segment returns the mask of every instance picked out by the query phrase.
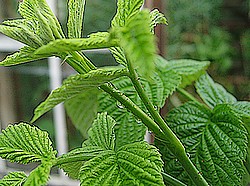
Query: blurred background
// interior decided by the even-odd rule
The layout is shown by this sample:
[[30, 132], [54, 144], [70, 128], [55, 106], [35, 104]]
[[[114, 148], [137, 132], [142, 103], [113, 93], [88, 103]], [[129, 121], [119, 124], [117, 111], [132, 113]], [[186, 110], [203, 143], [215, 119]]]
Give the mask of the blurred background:
[[[199, 60], [207, 60], [211, 61], [209, 72], [214, 79], [225, 86], [230, 92], [236, 96], [238, 100], [250, 100], [250, 0], [153, 0], [148, 0], [145, 5], [150, 8], [159, 8], [167, 17], [169, 25], [157, 27], [156, 32], [158, 36], [159, 53], [169, 60], [171, 59], [188, 58]], [[33, 110], [40, 102], [46, 98], [50, 91], [51, 77], [49, 71], [48, 59], [13, 67], [0, 67], [0, 127], [5, 128], [7, 124], [22, 121], [29, 121], [32, 116]], [[84, 22], [84, 27], [83, 36], [98, 31], [106, 31], [110, 26], [110, 21], [114, 15], [116, 6], [114, 0], [92, 0], [87, 1]], [[18, 0], [0, 0], [0, 22], [9, 19], [18, 18], [17, 7]], [[107, 50], [86, 52], [86, 54], [97, 66], [110, 65], [115, 65], [115, 61]], [[67, 136], [66, 136], [68, 143], [67, 148], [72, 149], [81, 145], [83, 138], [71, 123], [70, 119], [66, 115]], [[4, 59], [7, 55], [18, 50], [22, 45], [0, 34], [0, 61]], [[50, 132], [51, 139], [55, 142], [56, 135], [52, 112], [49, 112], [35, 123], [41, 128]], [[54, 1], [58, 17], [65, 32], [66, 32], [67, 10], [67, 0]], [[71, 68], [64, 64], [61, 65], [62, 73], [62, 79], [73, 73]], [[0, 163], [0, 167], [4, 165]], [[12, 165], [6, 164], [11, 167]]]

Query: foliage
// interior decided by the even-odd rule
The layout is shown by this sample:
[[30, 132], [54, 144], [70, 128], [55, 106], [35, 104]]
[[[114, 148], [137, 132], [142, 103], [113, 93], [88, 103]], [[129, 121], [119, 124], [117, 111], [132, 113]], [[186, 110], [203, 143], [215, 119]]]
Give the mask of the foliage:
[[[57, 158], [47, 132], [43, 131], [36, 127], [26, 123], [21, 123], [7, 127], [0, 135], [0, 157], [10, 161], [25, 164], [36, 162], [40, 164], [28, 176], [21, 172], [9, 173], [0, 181], [0, 185], [45, 185], [48, 181], [51, 168], [56, 166], [62, 169], [72, 178], [80, 180], [82, 186], [87, 185], [186, 185], [181, 182], [191, 185], [240, 185], [244, 177], [248, 176], [249, 161], [245, 162], [248, 156], [249, 126], [248, 127], [250, 102], [238, 101], [220, 85], [214, 82], [206, 72], [209, 62], [205, 61], [201, 62], [192, 60], [176, 60], [168, 61], [156, 55], [155, 38], [153, 32], [155, 25], [167, 23], [163, 15], [158, 11], [141, 10], [144, 0], [118, 0], [116, 14], [108, 31], [93, 33], [87, 37], [81, 38], [82, 32], [82, 23], [85, 6], [85, 0], [69, 0], [68, 33], [66, 38], [59, 23], [47, 5], [45, 0], [24, 0], [18, 4], [22, 19], [4, 22], [0, 27], [1, 32], [26, 44], [25, 48], [5, 59], [0, 65], [5, 66], [15, 65], [54, 55], [60, 57], [75, 69], [79, 74], [70, 76], [64, 81], [62, 86], [53, 91], [35, 110], [31, 124], [61, 102], [65, 102], [66, 109], [75, 125], [87, 139], [83, 142], [81, 147], [73, 150]], [[88, 49], [98, 49], [108, 48], [120, 66], [112, 68], [98, 68], [80, 51]], [[166, 100], [174, 91], [178, 91], [191, 100], [181, 106], [170, 111], [165, 121], [159, 114], [159, 110], [164, 106]], [[204, 103], [200, 102], [182, 88], [195, 82], [196, 91]], [[153, 131], [155, 138], [155, 145], [151, 145], [144, 142], [145, 130]]]

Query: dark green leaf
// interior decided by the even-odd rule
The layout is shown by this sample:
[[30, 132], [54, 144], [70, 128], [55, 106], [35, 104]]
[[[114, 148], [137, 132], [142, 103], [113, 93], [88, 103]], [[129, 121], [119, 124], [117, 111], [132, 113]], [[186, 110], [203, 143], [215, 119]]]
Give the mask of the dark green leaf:
[[[191, 159], [196, 165], [210, 185], [240, 185], [243, 174], [244, 175], [245, 171], [243, 167], [243, 162], [246, 158], [247, 142], [247, 134], [246, 130], [243, 126], [241, 121], [230, 105], [222, 104], [215, 107], [213, 111], [211, 111], [205, 107], [192, 102], [189, 102], [171, 111], [168, 116], [168, 122], [171, 128], [177, 135], [184, 145]], [[165, 171], [186, 182], [188, 178], [186, 174], [177, 161], [175, 157], [171, 155], [163, 143], [160, 148], [164, 156], [163, 159], [165, 163]]]

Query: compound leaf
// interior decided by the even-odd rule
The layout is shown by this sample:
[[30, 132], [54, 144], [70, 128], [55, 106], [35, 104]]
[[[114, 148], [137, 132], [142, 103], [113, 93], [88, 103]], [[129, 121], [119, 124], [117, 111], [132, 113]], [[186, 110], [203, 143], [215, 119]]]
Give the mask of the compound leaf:
[[68, 3], [69, 14], [68, 19], [67, 28], [68, 26], [68, 37], [71, 38], [81, 38], [82, 30], [83, 18], [85, 5], [86, 1], [84, 0], [69, 0]]
[[53, 41], [48, 44], [41, 47], [35, 51], [36, 56], [37, 55], [45, 55], [43, 54], [51, 55], [64, 52], [71, 51], [77, 51], [91, 49], [96, 49], [113, 47], [118, 45], [116, 39], [112, 39], [110, 38], [110, 34], [107, 32], [97, 32], [97, 33], [90, 34], [88, 38], [74, 39], [60, 39]]
[[61, 87], [51, 92], [51, 93], [44, 102], [43, 102], [36, 108], [34, 112], [34, 116], [31, 122], [33, 122], [37, 119], [42, 115], [53, 108], [55, 106], [60, 103], [73, 98], [83, 93], [83, 91], [88, 91], [95, 88], [116, 78], [126, 75], [127, 73], [126, 69], [97, 69], [99, 70], [94, 70], [89, 72], [85, 74], [78, 74], [70, 77], [66, 79]]
[[[246, 158], [247, 144], [247, 132], [238, 116], [234, 111], [231, 105], [221, 104], [214, 107], [213, 112], [202, 105], [193, 102], [189, 102], [171, 111], [168, 116], [168, 122], [171, 128], [177, 135], [184, 145], [191, 159], [196, 165], [210, 185], [240, 185], [242, 177], [245, 172], [243, 162]], [[174, 156], [169, 154], [167, 147], [163, 145], [159, 145], [161, 150], [164, 155], [163, 159], [165, 163], [165, 171], [183, 180], [187, 183], [188, 177]]]
[[22, 172], [10, 172], [9, 174], [3, 177], [4, 178], [0, 180], [0, 185], [3, 186], [22, 186], [25, 181], [27, 178], [27, 176]]
[[23, 123], [16, 125], [11, 125], [6, 128], [0, 135], [0, 157], [7, 159], [11, 162], [14, 162], [26, 164], [31, 162], [40, 161], [49, 161], [55, 159], [55, 152], [52, 147], [51, 142], [49, 138], [48, 133], [40, 130], [36, 127]]
[[207, 105], [212, 108], [218, 104], [223, 103], [236, 103], [236, 101], [237, 101], [235, 97], [226, 91], [226, 90], [223, 86], [219, 84], [214, 82], [212, 78], [207, 74], [205, 74], [199, 78], [195, 85], [197, 91], [200, 96]]

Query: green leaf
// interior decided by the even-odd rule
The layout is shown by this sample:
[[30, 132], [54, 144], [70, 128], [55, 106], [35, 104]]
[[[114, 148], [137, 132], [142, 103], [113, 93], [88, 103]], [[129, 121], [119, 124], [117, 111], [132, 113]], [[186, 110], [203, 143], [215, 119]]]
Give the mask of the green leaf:
[[41, 45], [46, 44], [52, 40], [65, 37], [59, 23], [54, 15], [48, 6], [45, 0], [24, 0], [19, 3], [19, 8], [18, 10], [24, 19], [20, 19], [8, 21], [3, 22], [3, 25], [0, 25], [0, 32], [33, 48], [37, 48]]
[[195, 85], [197, 91], [200, 96], [207, 105], [212, 108], [221, 103], [234, 103], [237, 101], [235, 97], [226, 91], [226, 90], [223, 86], [219, 84], [214, 82], [212, 78], [207, 74], [205, 74], [199, 78]]
[[72, 51], [77, 51], [91, 49], [96, 49], [113, 47], [118, 45], [116, 40], [110, 38], [110, 34], [107, 32], [96, 32], [98, 33], [91, 34], [88, 38], [74, 39], [60, 39], [53, 41], [48, 44], [41, 47], [37, 50], [35, 52], [36, 55], [42, 55], [44, 54], [51, 55], [63, 52]]
[[52, 40], [62, 38], [64, 37], [61, 27], [57, 19], [49, 7], [46, 1], [44, 0], [23, 0], [23, 1], [19, 3], [19, 7], [18, 11], [20, 12], [21, 16], [27, 20], [35, 20], [38, 22], [39, 28], [40, 29], [36, 29], [36, 31], [39, 37], [43, 42], [43, 44], [45, 44]]
[[205, 71], [209, 65], [210, 63], [207, 61], [197, 61], [188, 59], [184, 59], [167, 61], [163, 58], [159, 56], [158, 55], [156, 62], [156, 69], [164, 72], [166, 70], [172, 70], [182, 76], [182, 83], [180, 87], [184, 87], [191, 84], [194, 81], [198, 79], [201, 75], [205, 73]]
[[[243, 174], [244, 175], [245, 171], [243, 167], [243, 162], [246, 158], [247, 144], [247, 131], [243, 126], [241, 121], [230, 105], [224, 104], [218, 105], [211, 111], [204, 106], [193, 102], [189, 102], [171, 111], [168, 116], [168, 122], [172, 130], [173, 130], [184, 145], [188, 154], [197, 167], [210, 185], [240, 185]], [[165, 163], [165, 171], [180, 179], [185, 181], [187, 183], [188, 177], [179, 163], [174, 156], [170, 154], [165, 145], [161, 143], [160, 150], [164, 156], [163, 159]]]
[[34, 48], [36, 48], [43, 44], [43, 41], [37, 36], [39, 27], [38, 22], [34, 20], [18, 19], [19, 20], [15, 20], [7, 21], [3, 22], [1, 26], [0, 24], [0, 32], [11, 38], [21, 42], [25, 44]]
[[95, 157], [96, 156], [101, 154], [101, 153], [105, 150], [101, 148], [96, 146], [84, 146], [84, 147], [73, 150], [68, 153], [63, 155], [57, 159], [57, 161], [59, 165], [60, 168], [64, 170], [65, 173], [69, 176], [74, 179], [78, 179], [79, 174], [80, 170], [84, 163], [85, 162]]
[[143, 5], [144, 1], [145, 0], [118, 0], [117, 3], [117, 12], [112, 21], [112, 26], [115, 27], [123, 27], [126, 23], [128, 19], [132, 17], [139, 12]]
[[43, 58], [49, 56], [44, 56], [38, 55], [40, 56], [34, 55], [34, 53], [35, 49], [26, 46], [22, 48], [21, 47], [20, 51], [8, 56], [2, 61], [0, 62], [0, 66], [9, 66], [16, 65], [24, 63], [29, 62]]
[[112, 47], [109, 49], [113, 56], [116, 60], [116, 62], [124, 66], [125, 67], [127, 67], [127, 60], [125, 55], [123, 51], [120, 47]]
[[35, 109], [33, 118], [31, 122], [33, 122], [36, 120], [45, 113], [50, 110], [58, 104], [65, 101], [73, 98], [81, 94], [85, 91], [88, 91], [92, 89], [96, 89], [97, 87], [114, 79], [122, 76], [127, 75], [127, 73], [126, 69], [99, 69], [97, 70], [93, 70], [86, 74], [79, 74], [72, 76], [68, 78], [64, 81], [62, 86], [51, 92], [51, 93], [44, 102], [43, 102]]
[[79, 130], [85, 139], [88, 137], [87, 132], [94, 120], [97, 114], [98, 100], [98, 94], [99, 92], [95, 89], [93, 90], [85, 91], [85, 92], [76, 97], [66, 101], [64, 105], [65, 105], [66, 111], [75, 127]]
[[56, 152], [53, 149], [47, 132], [42, 131], [35, 127], [25, 123], [21, 123], [17, 125], [11, 125], [6, 128], [0, 135], [0, 157], [6, 159], [7, 159], [11, 162], [15, 162], [25, 164], [32, 162], [41, 161], [52, 161], [55, 157]]
[[121, 47], [124, 51], [128, 60], [133, 64], [135, 68], [137, 68], [139, 73], [144, 77], [149, 78], [153, 73], [155, 68], [154, 63], [156, 55], [156, 51], [155, 40], [154, 35], [151, 33], [150, 28], [150, 15], [148, 11], [147, 10], [143, 10], [135, 15], [136, 16], [131, 17], [123, 28], [119, 29], [118, 37], [120, 38], [120, 45]]
[[84, 0], [69, 0], [68, 3], [69, 14], [68, 19], [67, 28], [68, 26], [68, 37], [71, 38], [81, 38], [82, 30], [83, 18], [85, 5], [86, 1]]
[[161, 174], [162, 166], [162, 162], [159, 154], [156, 148], [144, 142], [136, 142], [138, 143], [129, 144], [124, 146], [120, 148], [117, 152], [109, 150], [105, 151], [105, 154], [101, 154], [90, 160], [85, 163], [81, 170], [80, 174], [81, 186], [90, 185], [158, 185], [164, 185], [163, 180]]
[[157, 25], [158, 24], [163, 24], [168, 25], [167, 20], [164, 15], [165, 14], [160, 13], [158, 9], [155, 9], [150, 12], [151, 23], [150, 27], [152, 32], [154, 31], [154, 29]]
[[47, 163], [43, 163], [37, 167], [37, 168], [32, 171], [23, 185], [24, 186], [41, 186], [46, 185], [47, 181], [48, 183], [51, 168], [53, 164], [50, 162], [45, 162]]
[[113, 117], [108, 116], [106, 112], [97, 115], [97, 119], [94, 122], [92, 126], [89, 130], [88, 133], [89, 137], [88, 140], [84, 141], [83, 146], [95, 146], [100, 147], [107, 150], [113, 150], [115, 145], [114, 141], [115, 141], [114, 131], [114, 127], [116, 123], [114, 119], [111, 118]]
[[22, 186], [25, 181], [27, 177], [23, 172], [10, 172], [9, 174], [3, 177], [4, 178], [0, 180], [0, 185], [3, 186]]
[[239, 101], [237, 102], [232, 104], [232, 106], [235, 112], [239, 114], [241, 114], [239, 115], [247, 118], [250, 118], [250, 102], [244, 101]]

